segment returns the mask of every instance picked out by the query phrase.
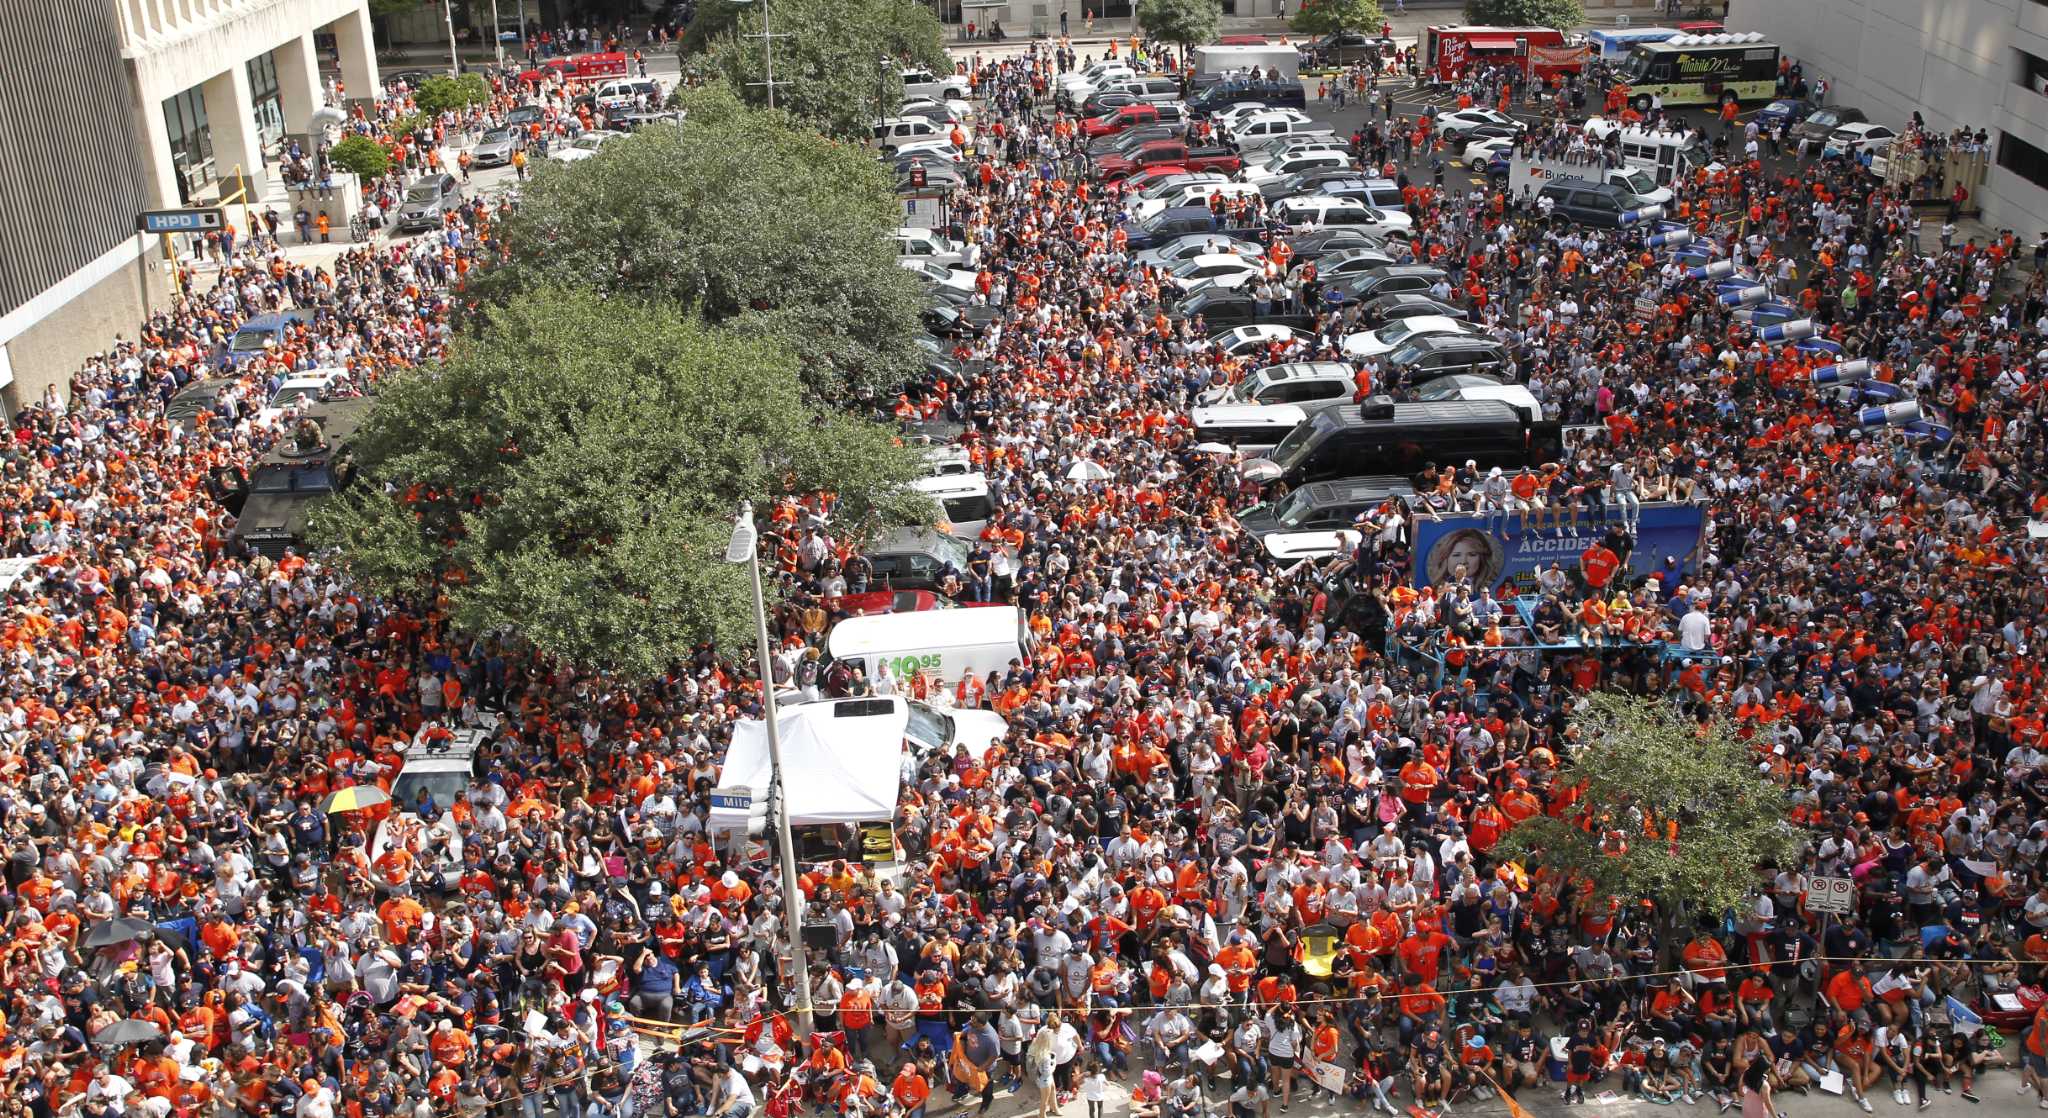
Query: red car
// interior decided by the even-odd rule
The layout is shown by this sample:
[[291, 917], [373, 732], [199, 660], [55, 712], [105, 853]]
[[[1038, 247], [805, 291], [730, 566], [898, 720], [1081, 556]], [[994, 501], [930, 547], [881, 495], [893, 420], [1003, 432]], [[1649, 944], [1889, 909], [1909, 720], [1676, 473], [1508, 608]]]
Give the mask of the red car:
[[573, 56], [547, 59], [536, 68], [525, 71], [520, 76], [522, 81], [538, 84], [554, 77], [566, 81], [588, 81], [601, 78], [626, 77], [629, 73], [628, 57], [622, 52], [596, 52]]
[[1084, 136], [1091, 139], [1119, 133], [1136, 126], [1156, 123], [1159, 118], [1158, 108], [1149, 104], [1140, 103], [1118, 107], [1095, 117], [1083, 120], [1080, 127]]
[[924, 590], [882, 590], [842, 596], [838, 602], [838, 609], [851, 616], [905, 612], [917, 612], [951, 607], [953, 603], [932, 591]]

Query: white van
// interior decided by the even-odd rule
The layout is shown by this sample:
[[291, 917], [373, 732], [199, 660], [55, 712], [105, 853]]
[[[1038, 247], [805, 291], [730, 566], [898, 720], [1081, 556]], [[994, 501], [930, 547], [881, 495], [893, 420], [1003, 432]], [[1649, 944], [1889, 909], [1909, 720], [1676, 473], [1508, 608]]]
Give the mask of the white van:
[[886, 680], [898, 689], [918, 674], [926, 675], [933, 686], [948, 690], [968, 673], [984, 678], [988, 673], [1007, 671], [1012, 661], [1030, 663], [1035, 647], [1024, 612], [1013, 605], [870, 615], [843, 619], [827, 633], [827, 651], [833, 659], [858, 663], [872, 684]]
[[994, 511], [985, 475], [978, 473], [955, 473], [946, 475], [921, 478], [912, 482], [912, 488], [933, 498], [941, 507], [946, 528], [954, 535], [969, 540], [979, 539]]

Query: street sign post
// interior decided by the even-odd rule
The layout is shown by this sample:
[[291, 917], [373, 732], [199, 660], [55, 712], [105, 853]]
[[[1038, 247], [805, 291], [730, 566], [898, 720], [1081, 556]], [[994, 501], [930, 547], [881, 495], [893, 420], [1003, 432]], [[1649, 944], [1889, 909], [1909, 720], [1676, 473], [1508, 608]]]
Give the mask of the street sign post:
[[217, 208], [147, 211], [138, 215], [138, 231], [150, 234], [196, 233], [222, 229], [225, 225], [224, 210]]
[[1854, 911], [1855, 889], [1853, 879], [1845, 877], [1817, 877], [1810, 879], [1806, 896], [1807, 909], [1812, 912], [1844, 916], [1850, 915]]

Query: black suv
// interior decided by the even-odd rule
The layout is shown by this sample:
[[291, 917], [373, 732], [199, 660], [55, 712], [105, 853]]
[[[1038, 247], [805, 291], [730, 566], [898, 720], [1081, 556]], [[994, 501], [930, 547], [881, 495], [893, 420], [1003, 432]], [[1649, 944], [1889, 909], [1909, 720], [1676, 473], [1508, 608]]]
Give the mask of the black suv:
[[1384, 295], [1404, 293], [1426, 294], [1447, 276], [1443, 270], [1428, 265], [1393, 265], [1374, 268], [1360, 274], [1344, 277], [1324, 287], [1324, 301], [1327, 306], [1338, 306], [1375, 299]]
[[1557, 179], [1543, 185], [1538, 197], [1550, 199], [1552, 206], [1552, 215], [1573, 223], [1606, 228], [1622, 227], [1624, 215], [1639, 207], [1638, 197], [1617, 184], [1580, 179]]
[[1226, 81], [1201, 89], [1188, 100], [1190, 113], [1203, 117], [1237, 103], [1257, 102], [1272, 108], [1292, 108], [1306, 110], [1305, 88], [1298, 82], [1264, 82]]
[[1490, 338], [1467, 335], [1439, 334], [1416, 337], [1387, 356], [1386, 363], [1393, 377], [1409, 387], [1417, 387], [1437, 378], [1455, 373], [1480, 373], [1498, 377], [1505, 381], [1516, 380], [1513, 363], [1504, 347]]

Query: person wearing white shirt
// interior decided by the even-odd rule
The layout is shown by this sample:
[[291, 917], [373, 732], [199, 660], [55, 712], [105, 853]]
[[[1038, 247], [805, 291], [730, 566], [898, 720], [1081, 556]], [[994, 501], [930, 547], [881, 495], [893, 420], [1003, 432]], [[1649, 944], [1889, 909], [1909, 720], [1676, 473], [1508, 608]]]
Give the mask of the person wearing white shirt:
[[1711, 620], [1698, 604], [1694, 604], [1680, 620], [1678, 630], [1680, 647], [1685, 650], [1694, 652], [1703, 651], [1707, 648], [1711, 633]]

